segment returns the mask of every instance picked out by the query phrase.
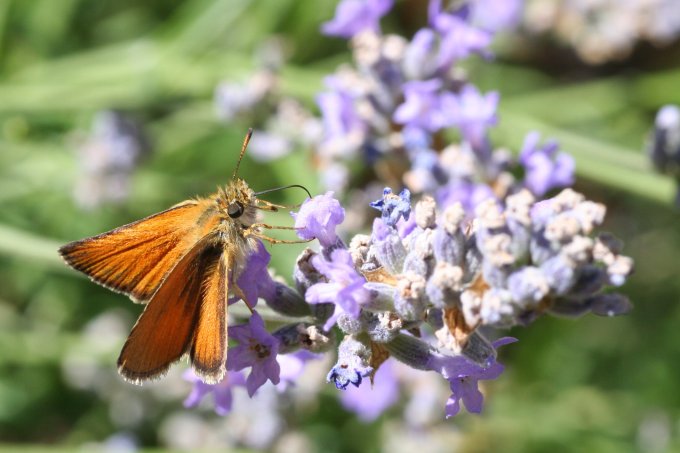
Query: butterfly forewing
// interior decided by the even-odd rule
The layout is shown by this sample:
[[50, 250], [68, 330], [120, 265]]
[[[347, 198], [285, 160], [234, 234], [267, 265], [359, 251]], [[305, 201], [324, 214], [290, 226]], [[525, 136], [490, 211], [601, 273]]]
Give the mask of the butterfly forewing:
[[[226, 287], [221, 295], [220, 290], [211, 288], [224, 278], [219, 276], [222, 250], [213, 234], [200, 240], [179, 262], [168, 275], [154, 294], [134, 327], [121, 352], [118, 362], [119, 371], [123, 377], [130, 381], [138, 383], [164, 374], [172, 363], [178, 360], [191, 348], [196, 327], [203, 315], [203, 305], [205, 282], [209, 288], [205, 293], [208, 299], [214, 299], [219, 296], [226, 302]], [[226, 342], [226, 331], [216, 332], [212, 339], [215, 343]], [[220, 349], [225, 347], [217, 345], [212, 348]], [[211, 306], [217, 304], [210, 301]]]
[[190, 353], [190, 358], [195, 371], [206, 383], [217, 383], [224, 377], [227, 349], [227, 337], [226, 314], [228, 284], [227, 279], [228, 267], [228, 256], [224, 253], [203, 281], [202, 297], [194, 332], [194, 336]]
[[149, 300], [178, 261], [220, 222], [213, 200], [200, 199], [188, 201], [162, 212], [102, 234], [67, 244], [60, 249], [61, 254], [67, 263], [76, 269], [85, 273], [96, 282], [111, 289], [130, 295], [133, 300], [144, 302]]

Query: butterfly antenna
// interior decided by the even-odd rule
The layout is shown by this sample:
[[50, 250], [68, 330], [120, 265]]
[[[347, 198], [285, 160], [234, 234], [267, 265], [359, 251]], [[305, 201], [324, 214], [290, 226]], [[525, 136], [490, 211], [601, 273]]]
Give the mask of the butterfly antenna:
[[240, 165], [241, 162], [253, 133], [253, 129], [249, 128], [247, 133], [244, 139], [237, 164], [233, 174], [232, 176], [232, 180], [236, 179]]
[[312, 198], [311, 194], [308, 189], [301, 185], [297, 184], [294, 184], [281, 187], [266, 190], [254, 193], [257, 197], [263, 194], [291, 188], [299, 188], [305, 191], [309, 197], [310, 198]]

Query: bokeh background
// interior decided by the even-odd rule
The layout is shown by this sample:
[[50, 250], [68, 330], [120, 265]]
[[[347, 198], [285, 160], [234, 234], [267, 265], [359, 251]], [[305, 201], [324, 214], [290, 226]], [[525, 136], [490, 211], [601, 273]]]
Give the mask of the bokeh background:
[[[617, 2], [580, 2], [600, 5], [606, 13], [590, 14], [566, 1], [531, 1], [518, 30], [504, 33], [495, 43], [496, 60], [469, 59], [464, 66], [480, 89], [501, 91], [500, 124], [491, 132], [496, 144], [517, 150], [526, 132], [533, 129], [556, 139], [577, 159], [577, 189], [608, 206], [606, 229], [626, 241], [625, 253], [635, 258], [636, 272], [624, 289], [636, 306], [630, 315], [612, 319], [589, 316], [576, 320], [551, 318], [508, 332], [521, 340], [501, 353], [507, 373], [485, 387], [487, 401], [482, 416], [465, 414], [443, 421], [443, 399], [436, 403], [442, 412], [425, 416], [417, 410], [430, 394], [413, 392], [375, 421], [363, 422], [337, 402], [337, 390], [323, 381], [328, 362], [310, 370], [289, 399], [262, 396], [256, 403], [238, 400], [235, 414], [225, 418], [214, 415], [209, 402], [194, 410], [181, 406], [191, 387], [176, 369], [163, 381], [139, 388], [122, 382], [115, 371], [116, 356], [140, 308], [125, 298], [93, 284], [63, 265], [56, 251], [60, 244], [107, 230], [165, 208], [191, 196], [209, 193], [230, 176], [244, 132], [259, 116], [223, 121], [215, 111], [214, 91], [221, 81], [247, 82], [268, 57], [282, 60], [278, 73], [281, 93], [301, 99], [312, 110], [324, 76], [349, 59], [346, 41], [321, 36], [318, 25], [333, 16], [334, 0], [146, 0], [0, 0], [0, 448], [45, 451], [166, 449], [213, 450], [235, 448], [283, 451], [419, 451], [610, 452], [680, 450], [680, 213], [673, 205], [674, 181], [653, 173], [644, 152], [657, 108], [668, 103], [680, 103], [680, 41], [662, 20], [680, 9], [678, 5], [657, 17], [621, 13]], [[264, 164], [247, 157], [240, 171], [256, 190], [294, 183], [306, 185], [314, 194], [321, 190], [309, 150], [300, 147], [283, 159]], [[105, 140], [110, 121], [142, 137], [134, 154], [122, 160], [120, 174], [98, 175], [97, 140]], [[385, 29], [410, 37], [426, 20], [426, 2], [405, 0], [383, 22]], [[287, 279], [301, 247], [272, 247], [274, 268]], [[281, 193], [274, 201], [300, 202], [300, 193]]]

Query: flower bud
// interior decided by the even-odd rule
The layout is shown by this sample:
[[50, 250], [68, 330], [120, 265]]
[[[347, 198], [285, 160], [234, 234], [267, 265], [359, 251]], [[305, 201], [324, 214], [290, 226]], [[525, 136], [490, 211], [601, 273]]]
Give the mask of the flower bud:
[[338, 349], [338, 360], [336, 364], [327, 375], [327, 382], [334, 382], [338, 389], [346, 389], [349, 384], [359, 387], [363, 379], [372, 373], [374, 369], [370, 366], [371, 352], [369, 347], [352, 335], [346, 335]]
[[467, 359], [484, 367], [488, 366], [496, 359], [496, 351], [489, 341], [481, 334], [477, 331], [473, 331], [468, 337], [464, 347], [463, 348], [462, 353]]
[[296, 291], [281, 282], [275, 282], [272, 292], [263, 297], [267, 303], [267, 305], [277, 312], [286, 316], [297, 317], [307, 316], [311, 314], [310, 306], [305, 301], [303, 297]]
[[607, 294], [602, 294], [592, 297], [589, 301], [591, 304], [591, 309], [594, 314], [602, 316], [607, 316], [609, 317], [621, 315], [629, 313], [632, 309], [632, 304], [626, 296], [616, 293], [611, 293]]
[[434, 348], [427, 343], [412, 336], [404, 334], [399, 334], [391, 341], [384, 344], [385, 348], [390, 352], [391, 356], [409, 366], [416, 369], [423, 370], [430, 370], [429, 366]]

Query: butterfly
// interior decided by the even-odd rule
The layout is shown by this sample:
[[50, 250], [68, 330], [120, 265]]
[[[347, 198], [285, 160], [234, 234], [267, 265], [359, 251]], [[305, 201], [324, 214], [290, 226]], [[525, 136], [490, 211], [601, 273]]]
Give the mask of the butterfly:
[[275, 239], [263, 234], [262, 229], [295, 229], [291, 227], [275, 227], [259, 222], [259, 210], [274, 211], [288, 206], [277, 205], [257, 198], [260, 194], [291, 187], [305, 187], [294, 185], [255, 193], [237, 173], [252, 133], [250, 128], [243, 143], [238, 161], [230, 182], [209, 197], [190, 199], [161, 212], [101, 234], [66, 244], [58, 250], [66, 263], [102, 286], [127, 295], [135, 302], [146, 304], [123, 347], [117, 362], [119, 372], [124, 379], [136, 384], [164, 375], [172, 364], [187, 354], [196, 374], [206, 383], [217, 383], [224, 377], [227, 352], [227, 298], [230, 290], [245, 301], [243, 293], [235, 283], [249, 255], [257, 248], [258, 240], [280, 243], [306, 242]]

